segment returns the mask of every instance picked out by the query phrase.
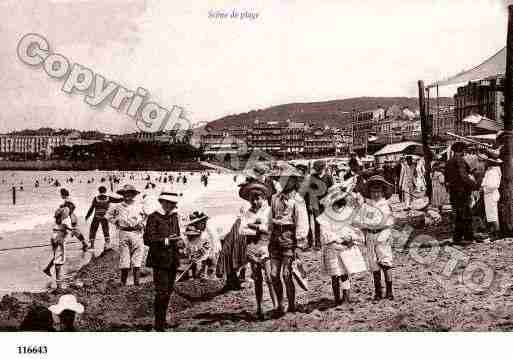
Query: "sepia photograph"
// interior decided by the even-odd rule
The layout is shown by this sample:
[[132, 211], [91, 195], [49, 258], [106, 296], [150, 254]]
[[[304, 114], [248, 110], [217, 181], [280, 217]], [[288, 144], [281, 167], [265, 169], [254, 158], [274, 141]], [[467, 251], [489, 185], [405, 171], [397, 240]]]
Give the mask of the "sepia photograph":
[[[205, 332], [226, 334], [259, 333], [279, 343], [285, 332], [296, 332], [296, 341], [322, 331], [321, 340], [364, 332], [370, 344], [375, 333], [442, 333], [511, 332], [513, 324], [513, 0], [433, 0], [207, 1], [173, 2], [161, 0], [0, 0], [0, 332], [23, 335], [0, 341], [11, 356], [54, 357], [46, 338], [60, 340], [70, 332], [106, 332], [122, 341], [122, 333], [162, 339], [157, 332], [188, 333], [193, 343]], [[24, 333], [66, 332], [30, 339]], [[72, 336], [75, 348], [82, 341]]]

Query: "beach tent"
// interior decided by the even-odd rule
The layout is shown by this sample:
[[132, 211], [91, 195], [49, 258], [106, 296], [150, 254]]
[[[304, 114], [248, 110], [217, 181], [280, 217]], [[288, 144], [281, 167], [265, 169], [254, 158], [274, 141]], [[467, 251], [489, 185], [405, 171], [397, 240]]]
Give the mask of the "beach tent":
[[469, 70], [460, 73], [443, 80], [435, 82], [427, 86], [427, 89], [437, 87], [455, 85], [472, 81], [483, 80], [496, 77], [501, 75], [505, 75], [506, 65], [506, 47], [505, 47], [479, 65]]

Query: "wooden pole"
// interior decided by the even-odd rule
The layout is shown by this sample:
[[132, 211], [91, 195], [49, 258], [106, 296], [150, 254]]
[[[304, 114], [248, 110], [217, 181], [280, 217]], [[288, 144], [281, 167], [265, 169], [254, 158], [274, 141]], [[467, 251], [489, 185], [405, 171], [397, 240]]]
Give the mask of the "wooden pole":
[[503, 171], [500, 189], [500, 220], [501, 228], [504, 234], [509, 235], [513, 234], [513, 5], [508, 5], [508, 20], [506, 67], [506, 71], [504, 91], [504, 132], [502, 138], [502, 142], [504, 146], [501, 153], [503, 162]]
[[16, 189], [14, 185], [12, 188], [12, 199], [13, 205], [16, 205]]
[[432, 155], [430, 147], [429, 147], [432, 135], [431, 133], [432, 129], [430, 118], [426, 114], [425, 92], [424, 81], [418, 81], [419, 97], [419, 102], [421, 125], [422, 138], [423, 148], [425, 163], [425, 168], [426, 174], [425, 178], [426, 182], [426, 194], [429, 198], [431, 203], [432, 195], [431, 168], [431, 159]]
[[439, 87], [437, 84], [436, 89], [436, 98], [437, 114], [437, 118], [436, 123], [434, 127], [437, 130], [433, 131], [436, 133], [437, 137], [439, 137], [441, 132], [440, 129], [440, 127], [444, 124], [441, 124], [440, 118], [440, 114], [439, 95]]

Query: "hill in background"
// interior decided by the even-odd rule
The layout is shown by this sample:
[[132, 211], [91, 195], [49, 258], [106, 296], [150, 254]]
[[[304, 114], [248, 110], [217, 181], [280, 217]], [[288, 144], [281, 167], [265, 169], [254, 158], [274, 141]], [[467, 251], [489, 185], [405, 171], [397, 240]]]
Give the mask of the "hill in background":
[[[209, 127], [215, 129], [244, 126], [252, 126], [255, 120], [266, 121], [285, 121], [289, 119], [299, 122], [307, 122], [313, 126], [318, 126], [343, 127], [351, 121], [351, 113], [354, 109], [358, 111], [368, 111], [375, 110], [380, 107], [386, 109], [391, 106], [396, 105], [402, 108], [407, 107], [413, 111], [418, 110], [418, 98], [396, 97], [359, 97], [346, 99], [321, 102], [301, 103], [294, 103], [275, 106], [266, 109], [254, 110], [244, 113], [226, 116], [209, 123]], [[439, 102], [440, 106], [453, 105], [453, 99], [448, 97], [440, 97]], [[436, 106], [435, 101], [431, 100], [431, 108]]]

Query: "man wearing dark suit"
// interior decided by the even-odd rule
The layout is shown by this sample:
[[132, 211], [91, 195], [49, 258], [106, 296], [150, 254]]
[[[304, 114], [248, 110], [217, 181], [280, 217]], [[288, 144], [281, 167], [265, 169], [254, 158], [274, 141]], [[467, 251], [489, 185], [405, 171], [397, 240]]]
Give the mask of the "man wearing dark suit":
[[464, 160], [463, 155], [466, 145], [462, 142], [456, 142], [452, 147], [454, 155], [447, 163], [445, 173], [445, 178], [450, 198], [452, 209], [454, 216], [454, 224], [453, 243], [468, 244], [474, 241], [472, 222], [471, 199], [471, 192], [475, 190], [479, 189], [479, 185], [470, 176], [470, 167]]

